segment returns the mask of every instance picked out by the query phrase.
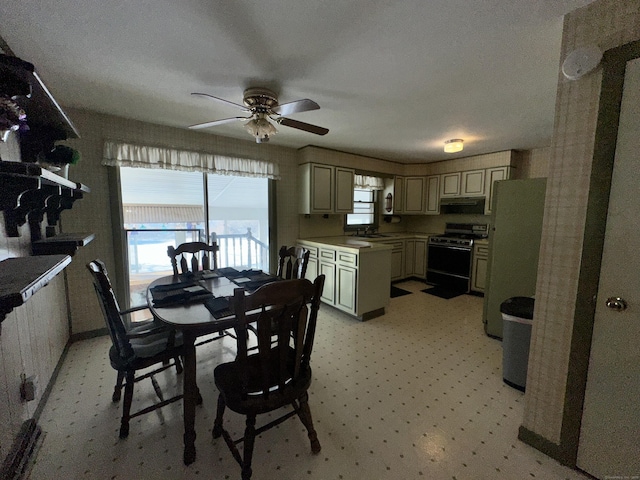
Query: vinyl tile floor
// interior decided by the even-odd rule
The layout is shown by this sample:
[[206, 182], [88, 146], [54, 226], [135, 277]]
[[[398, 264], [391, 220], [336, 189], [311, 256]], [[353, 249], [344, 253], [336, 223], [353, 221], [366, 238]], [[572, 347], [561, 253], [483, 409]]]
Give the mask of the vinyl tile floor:
[[[517, 439], [523, 413], [523, 394], [503, 383], [501, 373], [502, 343], [485, 335], [482, 326], [482, 298], [465, 294], [447, 301], [419, 291], [426, 285], [410, 280], [397, 285], [413, 293], [392, 299], [386, 315], [362, 323], [329, 307], [321, 307], [312, 361], [313, 381], [310, 390], [310, 406], [323, 451], [312, 456], [304, 427], [295, 417], [259, 436], [255, 443], [253, 479], [368, 480], [401, 479], [545, 479], [587, 479], [586, 475], [567, 468]], [[212, 373], [216, 364], [233, 359], [234, 341], [229, 337], [198, 348], [198, 383], [205, 402], [196, 409], [197, 460], [188, 467], [182, 464], [182, 401], [132, 420], [129, 438], [118, 439], [121, 404], [112, 403], [111, 397], [116, 376], [108, 361], [109, 337], [100, 337], [72, 344], [40, 418], [44, 438], [26, 477], [30, 479], [240, 479], [240, 469], [222, 439], [212, 440], [211, 430], [215, 414], [217, 394]], [[182, 391], [181, 377], [172, 368], [156, 376], [166, 395]], [[133, 408], [155, 400], [150, 380], [136, 384]], [[227, 410], [224, 423], [233, 436], [242, 433], [244, 426], [243, 418]]]

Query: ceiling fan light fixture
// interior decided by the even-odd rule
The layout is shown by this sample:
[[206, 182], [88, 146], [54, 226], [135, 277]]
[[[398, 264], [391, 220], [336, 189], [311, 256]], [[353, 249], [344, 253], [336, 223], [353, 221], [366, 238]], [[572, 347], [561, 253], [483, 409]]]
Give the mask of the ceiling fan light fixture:
[[445, 140], [444, 148], [444, 152], [447, 153], [455, 153], [459, 152], [463, 150], [463, 139], [451, 139], [446, 141]]
[[256, 143], [264, 143], [268, 142], [270, 137], [274, 135], [278, 132], [274, 125], [270, 122], [265, 114], [260, 113], [244, 125], [246, 131], [256, 139]]

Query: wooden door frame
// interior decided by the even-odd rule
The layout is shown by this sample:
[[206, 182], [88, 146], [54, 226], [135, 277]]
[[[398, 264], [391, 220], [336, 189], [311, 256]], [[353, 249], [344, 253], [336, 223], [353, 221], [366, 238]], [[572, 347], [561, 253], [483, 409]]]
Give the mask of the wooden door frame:
[[[561, 430], [559, 445], [521, 426], [518, 438], [566, 465], [575, 468], [577, 458], [593, 331], [596, 305], [610, 194], [617, 140], [626, 66], [627, 62], [640, 57], [640, 39], [606, 51], [603, 56], [601, 89], [592, 163], [580, 268], [575, 306]], [[593, 262], [594, 258], [601, 260]]]

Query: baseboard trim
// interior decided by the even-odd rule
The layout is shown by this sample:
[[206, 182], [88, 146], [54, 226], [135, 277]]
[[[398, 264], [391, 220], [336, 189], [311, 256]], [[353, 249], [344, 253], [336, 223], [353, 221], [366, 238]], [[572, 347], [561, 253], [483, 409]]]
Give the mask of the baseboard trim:
[[560, 462], [561, 464], [572, 468], [576, 468], [575, 461], [571, 459], [561, 447], [538, 434], [522, 426], [519, 427], [518, 439]]
[[70, 338], [70, 343], [74, 343], [80, 341], [107, 335], [109, 333], [106, 327], [98, 329], [84, 332], [72, 334]]

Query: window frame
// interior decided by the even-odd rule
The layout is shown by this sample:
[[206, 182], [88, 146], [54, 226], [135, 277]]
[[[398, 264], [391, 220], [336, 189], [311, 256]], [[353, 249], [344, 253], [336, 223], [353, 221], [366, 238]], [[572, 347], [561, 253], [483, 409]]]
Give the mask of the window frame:
[[354, 188], [354, 193], [357, 191], [365, 191], [370, 192], [372, 196], [372, 200], [369, 202], [364, 202], [355, 200], [355, 194], [354, 197], [354, 211], [356, 205], [362, 203], [369, 203], [373, 205], [373, 222], [366, 224], [348, 224], [349, 215], [355, 215], [353, 214], [344, 214], [344, 225], [343, 230], [346, 232], [355, 232], [362, 229], [368, 228], [372, 228], [377, 229], [379, 226], [379, 212], [378, 191], [374, 190], [362, 189], [358, 188]]

